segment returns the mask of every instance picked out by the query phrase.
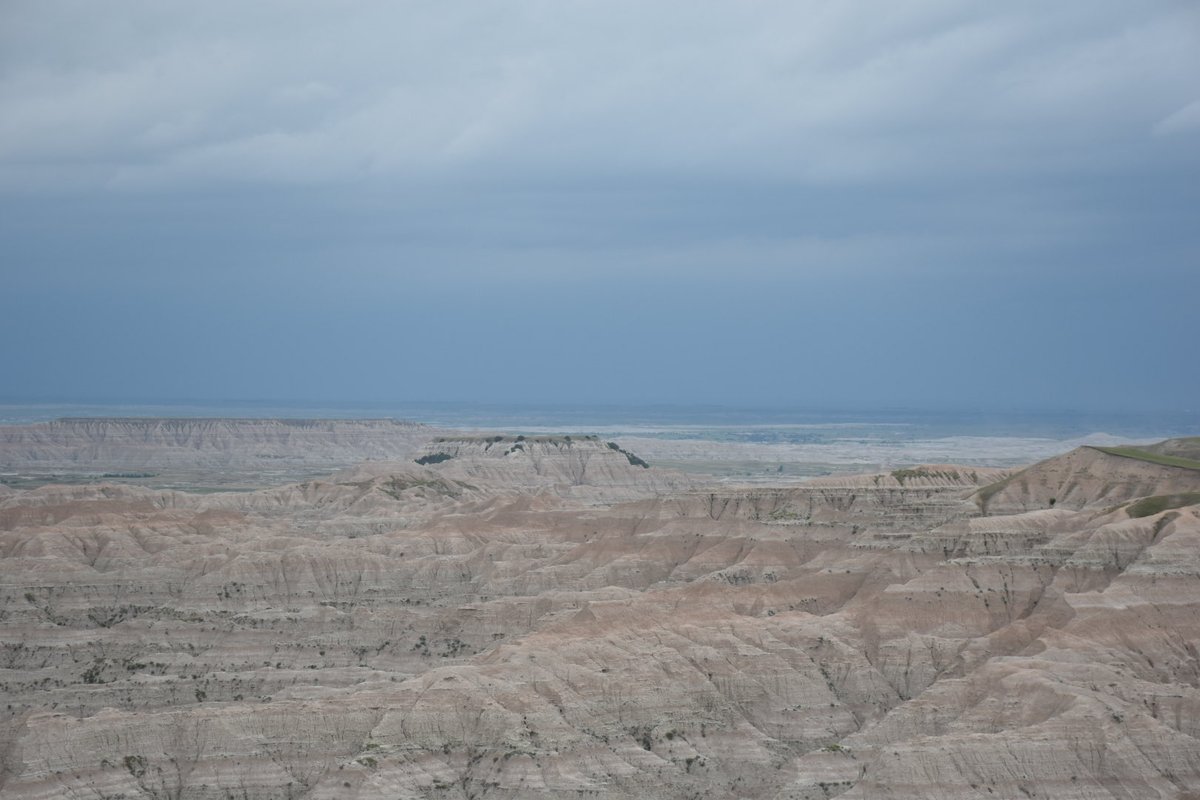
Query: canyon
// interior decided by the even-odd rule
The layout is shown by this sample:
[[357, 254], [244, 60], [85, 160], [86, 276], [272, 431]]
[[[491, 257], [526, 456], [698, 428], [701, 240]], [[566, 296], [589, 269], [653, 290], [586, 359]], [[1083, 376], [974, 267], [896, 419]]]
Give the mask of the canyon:
[[1200, 798], [1200, 440], [1176, 440], [1145, 448], [1079, 448], [1021, 470], [930, 463], [866, 475], [833, 475], [785, 485], [737, 485], [655, 467], [626, 445], [591, 436], [480, 435], [384, 421], [89, 420], [0, 429], [0, 578], [0, 794], [6, 798], [779, 798]]

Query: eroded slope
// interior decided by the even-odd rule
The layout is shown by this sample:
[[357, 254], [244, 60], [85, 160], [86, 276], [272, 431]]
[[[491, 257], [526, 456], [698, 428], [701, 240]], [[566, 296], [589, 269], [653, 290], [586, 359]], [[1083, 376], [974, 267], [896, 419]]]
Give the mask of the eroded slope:
[[[533, 491], [504, 485], [517, 473], [459, 451], [462, 461], [367, 470], [257, 493], [198, 495], [123, 487], [52, 487], [0, 496], [3, 623], [0, 658], [6, 706], [0, 741], [5, 797], [382, 797], [391, 798], [662, 797], [897, 798], [1032, 797], [1105, 798], [1186, 797], [1200, 790], [1200, 669], [1200, 508], [1185, 504], [1142, 515], [1105, 494], [1024, 513], [982, 516], [971, 494], [1003, 474], [940, 467], [865, 478], [831, 479], [784, 489], [719, 489], [663, 494], [652, 471], [624, 462], [647, 479], [640, 499], [607, 506], [557, 490], [558, 477]], [[594, 487], [632, 491], [628, 473], [598, 471]]]

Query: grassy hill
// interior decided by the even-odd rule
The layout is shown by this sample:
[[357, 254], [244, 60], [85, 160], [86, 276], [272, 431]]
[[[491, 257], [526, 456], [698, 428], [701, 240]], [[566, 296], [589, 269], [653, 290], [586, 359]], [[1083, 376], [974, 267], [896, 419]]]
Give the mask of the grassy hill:
[[[1200, 437], [1190, 439], [1172, 440], [1144, 447], [1094, 447], [1094, 449], [1111, 455], [1135, 459], [1166, 466], [1178, 467], [1200, 471], [1200, 459], [1189, 456], [1195, 455], [1200, 456]], [[1189, 446], [1179, 447], [1175, 445], [1185, 443], [1196, 442], [1195, 449]]]

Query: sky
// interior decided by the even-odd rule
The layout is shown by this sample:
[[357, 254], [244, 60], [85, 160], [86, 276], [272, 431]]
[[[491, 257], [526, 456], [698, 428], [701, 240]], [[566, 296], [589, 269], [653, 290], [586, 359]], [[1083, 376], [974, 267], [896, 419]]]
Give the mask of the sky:
[[355, 403], [448, 401], [494, 403], [1179, 411], [1200, 409], [1196, 311], [1200, 293], [1200, 6], [1191, 0], [1007, 2], [509, 0], [505, 2], [85, 2], [4, 0], [0, 19], [0, 401], [260, 400]]

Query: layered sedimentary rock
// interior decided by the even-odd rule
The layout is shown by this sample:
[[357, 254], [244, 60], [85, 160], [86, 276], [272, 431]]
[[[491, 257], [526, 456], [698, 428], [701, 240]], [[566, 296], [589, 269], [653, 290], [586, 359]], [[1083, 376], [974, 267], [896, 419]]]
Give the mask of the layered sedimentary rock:
[[369, 459], [408, 460], [437, 430], [422, 425], [391, 420], [140, 418], [67, 418], [40, 424], [0, 426], [0, 471], [56, 472], [71, 475], [157, 478], [186, 483], [190, 476], [209, 484], [250, 481], [283, 483], [286, 478], [327, 472]]
[[685, 488], [691, 482], [684, 475], [668, 471], [650, 469], [650, 464], [614, 442], [604, 441], [595, 436], [493, 436], [438, 437], [429, 442], [414, 460], [443, 474], [463, 480], [484, 481], [494, 486], [528, 490], [546, 489], [579, 498], [591, 497], [611, 500], [618, 497], [631, 498]]
[[[601, 441], [546, 453], [543, 472], [504, 453], [515, 441], [432, 444], [413, 463], [371, 466], [321, 480], [245, 493], [196, 494], [116, 486], [49, 487], [0, 495], [0, 691], [0, 791], [5, 797], [552, 798], [568, 797], [959, 798], [1179, 798], [1200, 793], [1200, 505], [1190, 498], [1200, 481], [1117, 503], [1107, 485], [1135, 480], [1118, 473], [1052, 508], [983, 516], [975, 493], [1008, 474], [938, 465], [776, 489], [725, 487], [664, 492], [662, 478]], [[577, 454], [601, 448], [625, 463], [592, 462], [577, 485], [641, 496], [610, 505], [560, 490]], [[1073, 465], [1048, 463], [1026, 473], [1072, 475]]]

